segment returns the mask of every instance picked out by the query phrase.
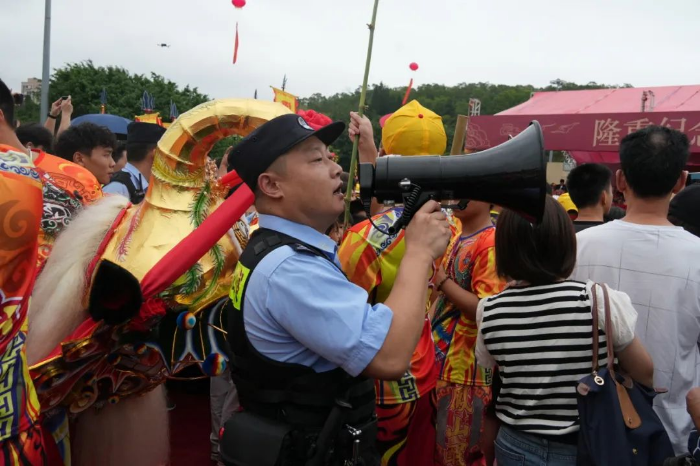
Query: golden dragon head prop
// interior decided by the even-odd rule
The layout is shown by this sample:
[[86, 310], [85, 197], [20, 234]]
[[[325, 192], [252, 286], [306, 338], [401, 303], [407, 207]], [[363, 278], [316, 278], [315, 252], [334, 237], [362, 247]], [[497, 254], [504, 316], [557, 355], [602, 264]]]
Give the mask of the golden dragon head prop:
[[[30, 322], [30, 331], [49, 334], [53, 322], [64, 320], [77, 322], [45, 351], [31, 370], [43, 410], [65, 407], [72, 413], [79, 413], [88, 407], [117, 402], [125, 397], [147, 392], [186, 366], [197, 363], [205, 374], [217, 374], [222, 367], [223, 347], [217, 340], [215, 302], [228, 294], [233, 270], [241, 250], [235, 234], [225, 235], [179, 279], [157, 297], [161, 305], [180, 314], [173, 318], [158, 318], [142, 321], [135, 331], [134, 319], [125, 321], [96, 320], [86, 312], [96, 293], [112, 293], [111, 298], [120, 300], [121, 284], [112, 281], [101, 264], [111, 264], [124, 272], [135, 285], [174, 247], [203, 223], [222, 203], [228, 188], [218, 182], [216, 165], [208, 157], [209, 150], [220, 140], [231, 135], [245, 136], [265, 122], [290, 111], [281, 104], [249, 99], [225, 99], [204, 103], [185, 113], [171, 125], [158, 143], [148, 192], [142, 204], [121, 208], [117, 200], [107, 198], [86, 209], [62, 234], [74, 238], [78, 229], [83, 228], [81, 243], [58, 239], [36, 289], [55, 287], [46, 277], [67, 277], [71, 274], [83, 274], [72, 282], [83, 283], [81, 289], [65, 290], [81, 298], [58, 303], [47, 293], [45, 299], [40, 292], [38, 307], [46, 306], [47, 312], [37, 314], [36, 327]], [[82, 257], [79, 268], [68, 259]], [[41, 341], [42, 335], [32, 335], [34, 340]], [[230, 219], [232, 225], [239, 219]]]

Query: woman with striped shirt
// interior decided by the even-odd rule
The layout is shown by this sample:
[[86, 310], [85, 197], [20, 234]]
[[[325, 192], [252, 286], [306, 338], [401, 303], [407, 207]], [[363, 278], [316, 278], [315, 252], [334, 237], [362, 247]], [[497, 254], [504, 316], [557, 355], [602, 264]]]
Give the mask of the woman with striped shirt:
[[[585, 283], [566, 280], [574, 268], [576, 256], [576, 239], [572, 223], [561, 205], [548, 195], [543, 223], [532, 225], [511, 211], [505, 211], [500, 215], [496, 236], [496, 266], [499, 275], [512, 281], [506, 290], [480, 302], [477, 311], [479, 330], [476, 352], [477, 362], [486, 367], [498, 366], [502, 387], [496, 401], [496, 413], [502, 424], [496, 442], [496, 458], [499, 466], [522, 465], [575, 465], [579, 427], [576, 394], [577, 382], [591, 372], [592, 352], [591, 282]], [[599, 362], [601, 367], [606, 365], [606, 339], [611, 338], [621, 368], [637, 381], [646, 385], [653, 385], [653, 362], [634, 333], [637, 315], [628, 295], [609, 289], [613, 335], [605, 335], [603, 329], [605, 318], [603, 305], [599, 305]], [[599, 303], [604, 302], [599, 289]]]

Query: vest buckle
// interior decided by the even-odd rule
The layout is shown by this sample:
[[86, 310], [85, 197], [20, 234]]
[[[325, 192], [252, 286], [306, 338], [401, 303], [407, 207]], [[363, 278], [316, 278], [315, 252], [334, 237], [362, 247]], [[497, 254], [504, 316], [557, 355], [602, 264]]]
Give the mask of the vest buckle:
[[360, 456], [360, 437], [362, 433], [362, 430], [353, 427], [347, 424], [345, 427], [347, 431], [348, 431], [352, 438], [352, 459], [346, 460], [344, 466], [356, 466]]

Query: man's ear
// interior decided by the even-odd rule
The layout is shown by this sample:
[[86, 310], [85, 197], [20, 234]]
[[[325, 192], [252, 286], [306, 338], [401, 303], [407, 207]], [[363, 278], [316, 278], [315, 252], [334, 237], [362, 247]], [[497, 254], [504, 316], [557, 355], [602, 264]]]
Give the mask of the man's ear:
[[620, 169], [618, 169], [615, 174], [616, 184], [618, 191], [624, 193], [628, 190], [628, 186], [623, 171]]
[[685, 170], [682, 173], [672, 191], [672, 194], [676, 194], [686, 187], [687, 179], [689, 172]]
[[85, 162], [84, 160], [86, 156], [82, 153], [78, 151], [76, 151], [73, 155], [73, 162], [84, 167], [85, 166]]
[[283, 192], [279, 182], [279, 176], [274, 173], [270, 172], [266, 172], [259, 175], [258, 180], [258, 189], [267, 197], [275, 199], [279, 199], [283, 197]]

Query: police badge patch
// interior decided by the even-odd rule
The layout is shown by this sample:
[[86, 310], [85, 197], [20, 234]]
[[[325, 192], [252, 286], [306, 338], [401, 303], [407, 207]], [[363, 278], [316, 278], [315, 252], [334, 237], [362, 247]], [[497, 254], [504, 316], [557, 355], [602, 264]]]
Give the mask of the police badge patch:
[[310, 131], [313, 131], [313, 128], [309, 126], [307, 122], [301, 117], [300, 118], [299, 116], [298, 121], [301, 127]]

